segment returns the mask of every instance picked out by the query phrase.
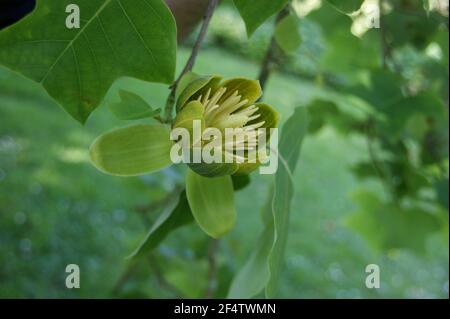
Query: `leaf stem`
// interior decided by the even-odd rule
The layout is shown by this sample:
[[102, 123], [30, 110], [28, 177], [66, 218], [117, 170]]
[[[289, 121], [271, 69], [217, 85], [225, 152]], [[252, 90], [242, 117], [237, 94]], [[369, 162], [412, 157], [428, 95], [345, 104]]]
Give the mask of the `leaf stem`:
[[215, 10], [218, 4], [219, 0], [210, 0], [207, 8], [203, 18], [203, 22], [190, 56], [184, 68], [178, 77], [175, 81], [170, 87], [171, 91], [168, 97], [166, 104], [164, 118], [164, 122], [169, 123], [172, 121], [172, 117], [173, 109], [175, 102], [176, 93], [179, 83], [184, 75], [193, 69], [202, 43], [207, 33], [208, 28], [212, 17]]
[[374, 149], [374, 140], [376, 136], [373, 125], [374, 125], [373, 120], [370, 120], [366, 126], [366, 131], [367, 147], [370, 160], [376, 173], [381, 181], [381, 182], [384, 187], [385, 192], [387, 197], [393, 199], [394, 192], [394, 188], [391, 184], [389, 175], [382, 163], [378, 158], [376, 153]]
[[388, 62], [391, 62], [394, 69], [398, 74], [402, 73], [401, 67], [397, 64], [393, 56], [393, 48], [389, 42], [387, 32], [388, 32], [383, 12], [384, 0], [379, 0], [379, 4], [380, 34], [382, 49], [382, 63], [384, 69], [388, 69]]
[[[262, 62], [260, 72], [258, 77], [261, 87], [263, 91], [269, 78], [272, 68], [273, 62], [275, 62], [277, 55], [281, 52], [275, 38], [275, 31], [271, 38], [269, 46], [266, 52]], [[279, 12], [276, 18], [275, 26], [284, 18], [289, 14], [289, 5], [287, 5]]]

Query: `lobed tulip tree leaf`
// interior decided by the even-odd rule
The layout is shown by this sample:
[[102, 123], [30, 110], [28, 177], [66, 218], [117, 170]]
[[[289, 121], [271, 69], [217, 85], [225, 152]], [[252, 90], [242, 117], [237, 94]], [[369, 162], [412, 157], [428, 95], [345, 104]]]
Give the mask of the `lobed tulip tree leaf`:
[[339, 11], [348, 14], [354, 12], [360, 9], [364, 1], [365, 0], [327, 0], [328, 4], [329, 3]]
[[154, 109], [141, 97], [135, 93], [128, 91], [124, 90], [120, 90], [119, 95], [121, 99], [120, 102], [110, 103], [109, 107], [111, 111], [118, 119], [125, 120], [134, 120], [153, 117], [160, 113], [161, 109]]
[[66, 27], [66, 20], [70, 13], [66, 13], [66, 7], [74, 1], [67, 0], [47, 0], [37, 2], [37, 7], [34, 12], [18, 23], [0, 32], [0, 64], [5, 66], [41, 84], [52, 98], [53, 98], [73, 117], [84, 124], [90, 114], [101, 102], [110, 86], [118, 77], [128, 76], [151, 82], [170, 83], [174, 77], [176, 58], [176, 25], [173, 17], [163, 0], [76, 0], [80, 13], [80, 28], [70, 28]]
[[[170, 197], [162, 213], [155, 222], [144, 240], [134, 252], [130, 256], [130, 258], [141, 256], [157, 247], [166, 237], [169, 233], [176, 229], [191, 223], [194, 220], [188, 203], [185, 190], [180, 193], [176, 192], [173, 196]], [[175, 199], [178, 198], [178, 201]]]
[[281, 163], [275, 176], [274, 186], [272, 190], [272, 198], [264, 208], [263, 219], [265, 226], [255, 248], [246, 263], [234, 279], [230, 288], [228, 298], [251, 298], [257, 295], [265, 288], [266, 297], [273, 298], [276, 293], [278, 280], [283, 261], [283, 257], [288, 233], [290, 206], [293, 194], [292, 176], [299, 158], [302, 142], [307, 130], [307, 114], [305, 108], [299, 107], [284, 125], [280, 139], [279, 150]]
[[170, 151], [173, 143], [170, 139], [170, 132], [169, 127], [161, 124], [139, 124], [117, 129], [104, 134], [95, 140], [90, 149], [90, 156], [93, 163], [96, 168], [105, 173], [118, 176], [134, 176], [157, 171], [171, 165]]
[[360, 190], [352, 194], [353, 199], [360, 208], [346, 219], [347, 225], [362, 235], [370, 246], [376, 251], [388, 251], [392, 249], [410, 249], [415, 252], [420, 253], [425, 253], [427, 238], [432, 234], [438, 232], [441, 228], [441, 224], [440, 220], [444, 214], [442, 211], [429, 211], [425, 208], [418, 205], [412, 205], [408, 207], [399, 203], [384, 202], [376, 193], [365, 190]]
[[263, 24], [266, 20], [281, 10], [288, 2], [288, 0], [234, 0], [234, 3], [238, 10], [244, 21], [246, 26], [247, 34], [250, 37], [259, 26]]
[[234, 195], [233, 184], [230, 176], [225, 176], [209, 178], [201, 176], [189, 169], [186, 178], [186, 192], [190, 208], [195, 219], [201, 228], [209, 235], [214, 238], [218, 238], [224, 235], [234, 227], [236, 220], [236, 215], [234, 201]]
[[274, 35], [275, 35], [275, 39], [279, 47], [287, 54], [295, 52], [300, 46], [302, 42], [302, 39], [299, 31], [298, 22], [298, 18], [291, 14], [284, 18], [277, 24]]

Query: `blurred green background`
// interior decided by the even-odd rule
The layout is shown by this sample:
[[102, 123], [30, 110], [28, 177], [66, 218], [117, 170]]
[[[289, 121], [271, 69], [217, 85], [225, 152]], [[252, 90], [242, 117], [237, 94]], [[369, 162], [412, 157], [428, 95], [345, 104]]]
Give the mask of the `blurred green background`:
[[[292, 298], [448, 298], [449, 272], [448, 213], [448, 11], [426, 13], [421, 1], [399, 1], [401, 7], [392, 9], [384, 21], [390, 29], [393, 59], [384, 71], [380, 68], [382, 57], [379, 30], [368, 30], [363, 36], [354, 21], [323, 2], [303, 0], [294, 3], [299, 10], [302, 45], [296, 52], [283, 58], [268, 82], [264, 99], [278, 109], [284, 122], [297, 106], [309, 106], [312, 128], [305, 141], [295, 178], [295, 195], [292, 206], [289, 238], [279, 297]], [[161, 201], [183, 178], [183, 167], [173, 167], [156, 174], [133, 178], [110, 177], [99, 172], [89, 163], [88, 148], [98, 134], [127, 123], [116, 120], [105, 105], [96, 110], [85, 127], [77, 123], [51, 100], [40, 86], [0, 67], [0, 298], [18, 298], [204, 297], [208, 282], [207, 256], [209, 240], [195, 224], [173, 232], [149, 258], [130, 261], [126, 258], [140, 243], [161, 210]], [[246, 36], [244, 24], [233, 6], [226, 0], [215, 13], [208, 36], [195, 68], [196, 73], [256, 77], [273, 29], [273, 20], [264, 24], [249, 41]], [[218, 257], [218, 285], [215, 297], [225, 297], [232, 277], [246, 260], [262, 228], [260, 215], [271, 181], [270, 177], [253, 174], [250, 186], [237, 194], [238, 223], [234, 231], [220, 242]], [[168, 87], [125, 78], [114, 83], [103, 104], [118, 100], [118, 88], [124, 88], [140, 94], [154, 105], [164, 105]], [[81, 268], [81, 289], [68, 290], [65, 286], [65, 266], [74, 263]], [[378, 263], [381, 270], [381, 289], [366, 289], [365, 266]], [[408, 102], [406, 109], [382, 109], [394, 95], [406, 92], [421, 99]], [[381, 117], [377, 135], [374, 139], [356, 124]], [[179, 50], [179, 68], [187, 60], [191, 38]], [[421, 15], [398, 14], [404, 2], [407, 10], [417, 10]]]

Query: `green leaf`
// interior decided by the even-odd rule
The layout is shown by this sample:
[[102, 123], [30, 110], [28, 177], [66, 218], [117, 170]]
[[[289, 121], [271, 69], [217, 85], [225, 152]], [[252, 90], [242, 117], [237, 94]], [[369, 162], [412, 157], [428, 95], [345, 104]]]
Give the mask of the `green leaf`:
[[275, 177], [275, 182], [272, 206], [274, 234], [274, 240], [272, 248], [268, 257], [270, 276], [265, 291], [267, 298], [274, 298], [276, 294], [278, 286], [278, 282], [281, 271], [286, 243], [289, 230], [289, 223], [290, 209], [294, 188], [292, 177], [297, 165], [299, 159], [302, 142], [307, 132], [307, 113], [306, 108], [299, 107], [289, 119], [284, 126], [280, 140], [279, 151], [282, 162]]
[[186, 192], [190, 208], [195, 219], [201, 228], [209, 235], [214, 238], [218, 238], [224, 235], [234, 227], [236, 219], [236, 214], [235, 210], [233, 185], [230, 176], [226, 176], [210, 178], [201, 176], [189, 169], [186, 176]]
[[134, 176], [157, 171], [171, 165], [170, 152], [173, 143], [170, 139], [170, 132], [169, 127], [159, 124], [139, 124], [122, 128], [116, 129], [101, 136], [95, 140], [90, 149], [90, 156], [93, 163], [100, 171], [110, 174], [120, 176]]
[[287, 54], [295, 52], [300, 46], [302, 42], [302, 39], [299, 30], [298, 22], [298, 18], [291, 14], [281, 20], [277, 25], [275, 31], [275, 39], [280, 48]]
[[110, 111], [119, 119], [124, 120], [134, 120], [153, 117], [160, 113], [161, 109], [153, 109], [143, 98], [136, 94], [132, 92], [124, 90], [120, 90], [119, 93], [121, 100], [120, 102], [112, 103], [109, 104]]
[[288, 2], [288, 0], [234, 0], [235, 5], [237, 8], [245, 23], [248, 37], [250, 37], [258, 27], [264, 23], [267, 19], [281, 10]]
[[83, 124], [90, 114], [100, 103], [111, 85], [118, 77], [128, 76], [151, 82], [170, 83], [174, 77], [176, 58], [176, 27], [174, 19], [163, 0], [126, 1], [122, 0], [77, 0], [81, 15], [80, 29], [67, 29], [65, 22], [67, 15], [64, 8], [73, 1], [66, 0], [48, 0], [37, 2], [37, 7], [33, 13], [18, 23], [0, 33], [0, 63], [41, 84], [52, 97], [72, 116]]
[[232, 299], [249, 299], [259, 294], [265, 287], [270, 276], [267, 260], [268, 256], [273, 245], [274, 233], [274, 228], [267, 225], [257, 242], [256, 247], [253, 249], [251, 254], [244, 266], [240, 270], [234, 279], [231, 285], [227, 298]]
[[264, 229], [255, 247], [246, 263], [234, 279], [230, 288], [228, 298], [250, 298], [255, 296], [265, 288], [266, 295], [270, 298], [275, 295], [280, 271], [282, 264], [288, 231], [290, 209], [290, 205], [293, 193], [292, 173], [294, 172], [299, 156], [302, 142], [307, 130], [307, 115], [305, 107], [299, 107], [287, 121], [283, 128], [279, 148], [281, 164], [276, 174], [273, 191], [273, 196], [264, 208], [265, 212], [263, 214], [265, 225]]
[[[389, 38], [396, 47], [401, 47], [405, 45], [413, 46], [419, 49], [425, 49], [434, 35], [439, 30], [439, 26], [443, 23], [448, 25], [448, 17], [445, 17], [436, 12], [430, 12], [427, 17], [419, 15], [412, 15], [405, 11], [405, 6], [400, 0], [395, 2], [392, 2], [393, 8], [383, 16], [385, 28], [388, 30]], [[423, 8], [417, 1], [411, 3], [407, 10], [424, 13]], [[447, 43], [448, 41], [448, 31], [447, 33]], [[408, 29], [408, 33], [404, 31]]]
[[438, 200], [440, 204], [448, 210], [449, 208], [449, 181], [448, 176], [447, 178], [439, 180], [434, 183], [434, 187], [437, 194]]
[[[403, 82], [401, 78], [398, 74], [382, 69], [375, 69], [370, 74], [370, 79], [364, 84], [359, 84], [349, 90], [351, 92], [365, 100], [371, 105], [378, 110], [383, 111], [391, 105], [401, 100], [404, 96], [402, 92], [402, 88]], [[384, 94], [380, 94], [381, 91]]]
[[351, 13], [356, 11], [360, 9], [364, 1], [365, 0], [326, 0], [339, 11], [343, 13]]
[[427, 237], [432, 233], [437, 231], [441, 228], [440, 221], [439, 212], [434, 211], [430, 212], [419, 206], [414, 206], [404, 207], [399, 204], [386, 202], [382, 201], [375, 193], [366, 190], [362, 190], [354, 193], [352, 197], [359, 207], [359, 210], [346, 219], [346, 223], [353, 229], [360, 233], [367, 241], [370, 246], [377, 251], [383, 251], [394, 249], [407, 248], [419, 253], [425, 252], [425, 246]]
[[[419, 95], [404, 98], [392, 104], [387, 105], [386, 107], [381, 110], [385, 113], [388, 119], [384, 126], [384, 129], [389, 132], [391, 138], [398, 138], [404, 129], [410, 118], [416, 115], [422, 115], [429, 119], [433, 119], [435, 123], [446, 120], [445, 108], [439, 97], [429, 93], [420, 93]], [[418, 128], [417, 127], [413, 128], [413, 130]]]
[[[135, 251], [131, 254], [129, 258], [138, 257], [154, 249], [165, 239], [168, 234], [174, 230], [190, 223], [194, 220], [188, 203], [185, 190], [180, 193], [176, 192], [169, 200], [162, 213], [155, 222], [146, 236], [144, 240]], [[178, 196], [178, 201], [175, 200]]]

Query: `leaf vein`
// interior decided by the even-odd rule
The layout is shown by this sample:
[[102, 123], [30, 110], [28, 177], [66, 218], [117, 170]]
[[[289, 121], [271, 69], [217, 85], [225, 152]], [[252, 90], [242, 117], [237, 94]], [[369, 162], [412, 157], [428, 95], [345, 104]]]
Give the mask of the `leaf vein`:
[[117, 0], [117, 2], [121, 8], [121, 9], [129, 23], [132, 27], [134, 29], [143, 45], [150, 55], [155, 65], [157, 64], [154, 56], [153, 53], [147, 45], [143, 37], [135, 25], [130, 18], [123, 6], [120, 0]]
[[111, 1], [112, 0], [106, 0], [99, 8], [83, 27], [80, 30], [77, 34], [68, 44], [64, 49], [58, 56], [48, 70], [40, 82], [41, 84], [44, 83], [48, 76], [53, 70], [54, 68], [70, 47], [74, 48], [73, 47], [74, 43], [90, 24], [103, 10]]

